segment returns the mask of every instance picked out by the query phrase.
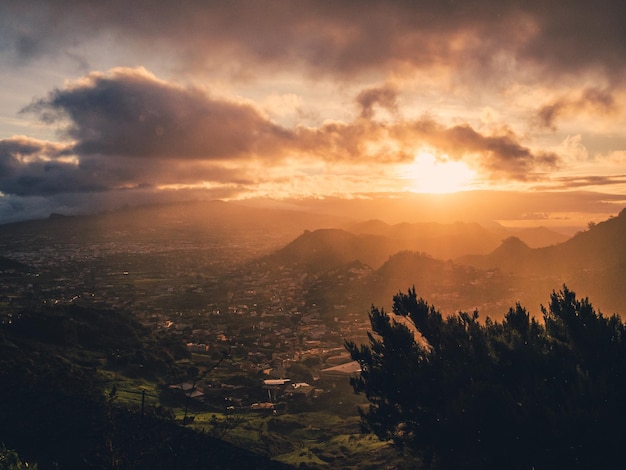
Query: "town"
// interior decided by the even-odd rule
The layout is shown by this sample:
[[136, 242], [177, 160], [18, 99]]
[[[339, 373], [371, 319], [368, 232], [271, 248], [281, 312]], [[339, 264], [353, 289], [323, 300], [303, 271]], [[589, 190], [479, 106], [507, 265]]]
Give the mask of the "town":
[[[351, 360], [343, 345], [346, 340], [366, 339], [367, 311], [352, 311], [344, 304], [318, 305], [307, 288], [316, 282], [310, 275], [291, 266], [268, 266], [263, 254], [268, 254], [274, 245], [260, 246], [258, 239], [250, 240], [222, 237], [215, 241], [186, 239], [172, 240], [168, 243], [155, 242], [126, 233], [108, 233], [85, 240], [70, 234], [66, 237], [39, 236], [35, 239], [17, 238], [6, 235], [0, 240], [4, 253], [10, 253], [0, 271], [0, 301], [4, 307], [2, 321], [7, 322], [22, 309], [36, 306], [74, 304], [127, 311], [153, 332], [168, 335], [186, 345], [189, 357], [179, 362], [204, 368], [220, 360], [219, 370], [194, 384], [191, 379], [170, 385], [170, 389], [177, 390], [218, 410], [277, 410], [289, 403], [304, 407], [339, 387], [344, 395], [350, 391], [349, 377], [359, 373], [358, 365]], [[351, 276], [358, 277], [367, 273], [353, 269]]]

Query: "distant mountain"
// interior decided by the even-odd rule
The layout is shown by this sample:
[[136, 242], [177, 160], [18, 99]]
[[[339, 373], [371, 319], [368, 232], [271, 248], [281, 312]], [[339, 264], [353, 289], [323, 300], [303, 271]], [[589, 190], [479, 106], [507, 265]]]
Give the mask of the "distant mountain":
[[533, 249], [516, 237], [512, 237], [503, 241], [501, 245], [492, 252], [483, 256], [466, 256], [458, 258], [459, 263], [470, 264], [481, 267], [498, 268], [508, 271], [519, 272], [543, 271], [552, 273], [563, 274], [577, 270], [605, 269], [611, 267], [626, 264], [626, 208], [617, 217], [611, 218], [592, 227], [587, 231], [581, 232], [564, 242], [553, 246]]
[[549, 229], [542, 226], [537, 227], [518, 229], [503, 229], [512, 233], [513, 236], [516, 236], [531, 248], [537, 248], [554, 245], [564, 242], [570, 238], [569, 236]]
[[385, 263], [376, 270], [365, 269], [357, 263], [346, 264], [309, 276], [310, 282], [307, 288], [307, 300], [333, 315], [337, 315], [336, 306], [341, 306], [351, 312], [366, 312], [372, 304], [387, 309], [391, 307], [393, 296], [414, 286], [419, 295], [435, 305], [445, 313], [453, 313], [459, 310], [470, 311], [479, 309], [483, 317], [489, 315], [493, 318], [501, 318], [516, 301], [509, 296], [515, 279], [496, 270], [479, 269], [433, 258], [423, 253], [408, 251], [401, 251], [389, 257]]
[[519, 276], [518, 288], [522, 296], [529, 296], [532, 292], [543, 289], [558, 289], [564, 284], [581, 295], [590, 297], [605, 311], [612, 313], [619, 312], [626, 314], [626, 292], [624, 288], [626, 280], [626, 208], [617, 216], [592, 226], [589, 230], [579, 233], [563, 243], [543, 248], [531, 248], [516, 238], [509, 238], [491, 253], [481, 256], [462, 256], [455, 261], [461, 264], [470, 265], [483, 269], [496, 269]]
[[534, 250], [517, 237], [511, 236], [503, 241], [497, 248], [487, 255], [469, 255], [460, 257], [456, 260], [462, 264], [471, 265], [482, 268], [499, 268], [506, 272], [514, 272], [525, 271], [529, 269], [535, 269], [535, 261], [538, 257], [538, 251]]
[[158, 243], [168, 246], [190, 240], [196, 241], [218, 242], [225, 238], [242, 240], [242, 244], [255, 253], [272, 250], [284, 245], [307, 229], [311, 230], [337, 226], [345, 224], [345, 219], [284, 209], [255, 208], [232, 202], [214, 201], [197, 201], [177, 203], [148, 205], [118, 210], [94, 215], [68, 216], [53, 214], [47, 219], [13, 223], [0, 225], [0, 242], [17, 243], [22, 239], [26, 239], [64, 243], [77, 242], [99, 242], [106, 241]]
[[442, 259], [453, 259], [464, 255], [475, 254], [488, 254], [493, 250], [505, 239], [512, 236], [516, 236], [531, 247], [548, 246], [568, 240], [567, 236], [542, 227], [523, 229], [508, 229], [498, 224], [491, 224], [488, 228], [477, 223], [470, 223], [458, 222], [450, 224], [434, 223], [405, 223], [390, 225], [378, 220], [370, 220], [365, 222], [355, 223], [346, 226], [346, 230], [358, 234], [367, 234], [383, 236], [397, 240], [402, 248], [428, 253], [434, 257]]
[[388, 257], [397, 251], [397, 244], [392, 240], [386, 237], [371, 235], [356, 235], [343, 230], [335, 229], [322, 229], [314, 231], [307, 231], [283, 248], [274, 253], [270, 258], [274, 262], [300, 266], [311, 272], [320, 272], [353, 262], [358, 261], [375, 268], [383, 264]]
[[[376, 234], [357, 234], [339, 230], [321, 230], [305, 233], [271, 256], [274, 261], [303, 269], [317, 280], [309, 296], [318, 305], [342, 305], [340, 286], [344, 296], [349, 292], [352, 299], [351, 309], [365, 309], [372, 304], [389, 307], [393, 295], [412, 286], [416, 287], [418, 294], [445, 311], [478, 309], [484, 315], [499, 319], [518, 301], [536, 315], [540, 314], [539, 305], [547, 303], [551, 291], [560, 289], [565, 284], [581, 296], [588, 296], [601, 311], [611, 313], [623, 311], [626, 304], [626, 292], [623, 287], [626, 276], [626, 210], [618, 216], [598, 224], [589, 230], [561, 243], [540, 248], [532, 248], [518, 236], [507, 236], [487, 255], [465, 255], [453, 261], [443, 261], [424, 250], [424, 238], [419, 242], [420, 250], [411, 249], [419, 236], [410, 239], [416, 229], [421, 229], [418, 235], [429, 234], [433, 243], [454, 240], [462, 233], [478, 238], [482, 235], [487, 238], [486, 230], [477, 224], [438, 225], [400, 224], [393, 227], [376, 220], [349, 226], [353, 231], [372, 232]], [[351, 276], [348, 264], [357, 260], [374, 269], [359, 276]], [[545, 235], [545, 229], [525, 230], [522, 233]]]
[[620, 266], [626, 264], [626, 209], [623, 209], [617, 217], [610, 218], [591, 227], [587, 231], [579, 233], [569, 240], [546, 251], [552, 262], [565, 268], [577, 268], [588, 269], [605, 268], [613, 266]]

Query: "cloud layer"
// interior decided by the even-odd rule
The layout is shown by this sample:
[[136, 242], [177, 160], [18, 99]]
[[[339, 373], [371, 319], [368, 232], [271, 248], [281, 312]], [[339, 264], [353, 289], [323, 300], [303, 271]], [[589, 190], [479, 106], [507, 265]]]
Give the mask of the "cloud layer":
[[73, 0], [50, 2], [43, 0], [6, 0], [0, 10], [5, 49], [10, 49], [16, 58], [27, 59], [74, 46], [80, 41], [106, 34], [114, 34], [121, 41], [155, 51], [175, 50], [184, 67], [211, 67], [229, 57], [268, 65], [292, 63], [297, 67], [308, 66], [314, 73], [351, 74], [396, 64], [427, 67], [440, 62], [464, 68], [472, 64], [483, 67], [495, 64], [503, 54], [511, 56], [524, 67], [537, 66], [555, 74], [580, 72], [589, 68], [599, 68], [618, 81], [624, 70], [626, 53], [626, 34], [623, 24], [626, 8], [620, 0], [598, 0], [592, 4], [585, 0], [531, 2], [484, 0], [468, 2], [417, 0], [371, 1], [343, 0], [338, 2], [263, 0], [252, 3], [244, 0], [224, 2], [191, 0], [152, 0], [92, 2]]
[[[161, 197], [164, 191], [202, 191], [210, 197], [240, 197], [258, 194], [295, 194], [320, 197], [350, 191], [401, 191], [407, 179], [397, 173], [427, 152], [443, 165], [448, 161], [464, 164], [477, 175], [477, 186], [567, 189], [625, 190], [622, 154], [626, 151], [626, 132], [620, 124], [626, 119], [626, 5], [622, 0], [471, 1], [394, 0], [388, 1], [248, 0], [152, 0], [89, 2], [82, 0], [6, 0], [0, 3], [0, 76], [13, 85], [0, 100], [0, 192], [6, 204], [51, 198], [81, 207], [88, 198], [119, 200], [135, 195]], [[25, 90], [35, 90], [15, 109], [22, 78]]]
[[525, 180], [537, 169], [555, 167], [559, 157], [553, 153], [536, 152], [524, 146], [512, 132], [496, 135], [484, 135], [466, 124], [448, 127], [430, 118], [379, 122], [373, 119], [373, 106], [379, 105], [393, 111], [396, 107], [395, 94], [387, 89], [366, 89], [354, 98], [363, 111], [351, 122], [327, 122], [316, 128], [300, 126], [289, 128], [279, 126], [250, 104], [213, 98], [203, 91], [162, 81], [144, 69], [117, 69], [105, 73], [92, 73], [31, 103], [22, 112], [37, 114], [43, 121], [57, 126], [64, 143], [41, 141], [22, 137], [0, 140], [0, 191], [6, 194], [25, 195], [42, 195], [66, 192], [85, 192], [134, 187], [215, 183], [246, 186], [255, 184], [253, 169], [261, 165], [268, 168], [293, 165], [298, 160], [332, 163], [348, 163], [372, 167], [412, 161], [417, 150], [427, 148], [435, 154], [466, 161], [493, 176], [504, 179]]

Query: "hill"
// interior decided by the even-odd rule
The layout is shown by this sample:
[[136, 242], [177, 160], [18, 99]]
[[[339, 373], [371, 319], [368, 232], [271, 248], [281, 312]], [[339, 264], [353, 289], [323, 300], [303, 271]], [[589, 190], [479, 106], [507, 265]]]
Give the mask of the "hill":
[[[453, 261], [443, 261], [424, 252], [406, 249], [414, 243], [389, 236], [410, 235], [417, 224], [401, 224], [390, 226], [376, 220], [353, 225], [352, 230], [376, 232], [376, 235], [355, 234], [339, 230], [323, 230], [305, 233], [270, 257], [275, 261], [316, 275], [308, 286], [310, 302], [330, 308], [345, 304], [346, 310], [365, 310], [372, 304], [388, 307], [392, 296], [402, 289], [415, 286], [419, 294], [444, 310], [479, 310], [481, 314], [499, 318], [518, 302], [538, 314], [541, 302], [545, 301], [545, 292], [560, 289], [565, 284], [584, 295], [593, 297], [599, 309], [610, 314], [622, 310], [626, 300], [622, 284], [626, 275], [625, 228], [626, 210], [618, 216], [598, 224], [589, 230], [559, 244], [534, 249], [516, 236], [509, 236], [487, 255], [465, 255]], [[433, 236], [432, 241], [445, 243], [446, 237], [437, 239], [434, 234], [452, 233], [450, 226], [427, 225], [422, 232]], [[486, 232], [477, 224], [460, 224], [454, 229], [459, 233], [475, 234], [477, 239]], [[366, 264], [371, 270], [359, 269], [359, 276], [354, 275], [354, 262]], [[527, 231], [528, 234], [545, 233], [543, 229]]]
[[476, 223], [457, 222], [448, 224], [430, 222], [426, 223], [403, 223], [390, 225], [378, 220], [370, 220], [365, 222], [353, 223], [346, 226], [346, 230], [356, 234], [368, 234], [388, 237], [397, 240], [399, 248], [429, 253], [433, 257], [444, 259], [453, 259], [464, 255], [477, 254], [487, 254], [497, 247], [503, 240], [514, 235], [531, 247], [539, 247], [553, 245], [568, 240], [568, 236], [555, 232], [543, 227], [520, 229], [508, 229], [498, 224], [493, 223], [486, 226]]
[[587, 231], [579, 233], [565, 242], [552, 246], [532, 249], [518, 239], [507, 239], [496, 249], [487, 255], [481, 256], [466, 256], [456, 259], [458, 263], [469, 265], [484, 269], [498, 269], [504, 272], [520, 276], [519, 289], [527, 295], [541, 288], [557, 289], [565, 282], [569, 287], [595, 299], [598, 306], [608, 313], [620, 312], [626, 303], [626, 294], [623, 287], [626, 276], [626, 208], [616, 216], [592, 226]]
[[139, 409], [118, 402], [110, 384], [111, 371], [123, 374], [150, 376], [157, 375], [169, 376], [176, 367], [173, 360], [179, 351], [188, 354], [182, 341], [157, 336], [138, 323], [130, 313], [68, 305], [23, 312], [8, 323], [0, 323], [0, 379], [5, 386], [0, 388], [0, 440], [10, 448], [19, 449], [19, 453], [38, 463], [39, 468], [82, 468], [86, 469], [129, 468], [204, 468], [227, 469], [243, 467], [266, 469], [287, 469], [291, 467], [180, 425], [160, 407], [148, 406]]
[[286, 246], [269, 257], [275, 263], [296, 265], [314, 273], [325, 271], [355, 261], [359, 261], [371, 267], [379, 268], [389, 256], [397, 251], [398, 247], [395, 241], [385, 237], [370, 235], [356, 235], [340, 229], [322, 229], [314, 231], [306, 231]]
[[603, 269], [622, 266], [626, 261], [626, 208], [618, 216], [599, 223], [593, 226], [587, 231], [579, 233], [565, 242], [552, 246], [532, 249], [518, 238], [510, 238], [502, 242], [500, 246], [487, 255], [481, 256], [468, 256], [460, 257], [457, 261], [482, 267], [499, 268], [507, 271], [518, 272], [546, 271], [557, 274], [564, 274], [579, 270], [588, 270]]

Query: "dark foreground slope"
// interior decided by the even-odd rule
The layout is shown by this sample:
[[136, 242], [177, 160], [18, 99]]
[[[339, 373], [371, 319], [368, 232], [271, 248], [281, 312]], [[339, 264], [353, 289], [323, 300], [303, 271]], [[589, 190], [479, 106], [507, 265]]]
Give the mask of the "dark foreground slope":
[[232, 469], [239, 468], [284, 469], [289, 467], [182, 426], [173, 419], [167, 410], [153, 406], [142, 409], [117, 403], [115, 391], [107, 385], [101, 373], [105, 369], [117, 374], [135, 372], [155, 381], [175, 372], [175, 359], [186, 351], [166, 339], [153, 336], [130, 317], [119, 312], [74, 306], [62, 306], [14, 316], [0, 326], [0, 440], [9, 448], [16, 449], [21, 457], [37, 463], [40, 469]]

